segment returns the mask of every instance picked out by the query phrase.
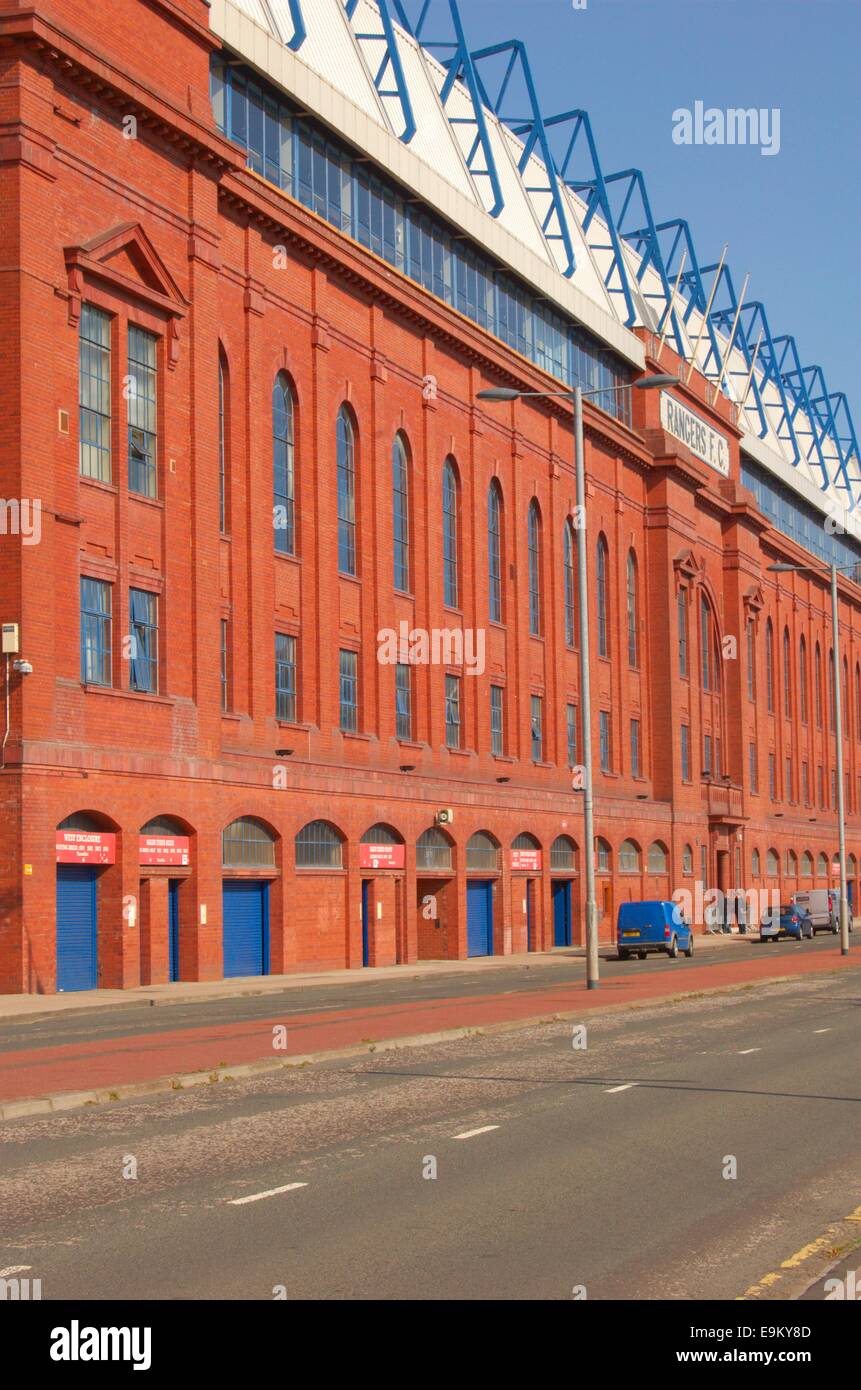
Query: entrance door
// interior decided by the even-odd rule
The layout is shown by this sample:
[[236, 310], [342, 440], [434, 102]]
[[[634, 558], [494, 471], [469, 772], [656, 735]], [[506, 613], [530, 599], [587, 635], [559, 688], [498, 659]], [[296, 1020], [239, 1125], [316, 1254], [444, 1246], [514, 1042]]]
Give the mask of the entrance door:
[[58, 864], [56, 887], [56, 935], [57, 991], [79, 991], [96, 989], [98, 984], [97, 943], [97, 868], [89, 866]]
[[526, 897], [527, 951], [536, 951], [536, 943], [535, 939], [536, 929], [535, 896], [535, 880], [528, 879], [525, 886]]
[[493, 954], [493, 930], [492, 881], [467, 881], [467, 953], [469, 957], [489, 956]]
[[362, 880], [362, 967], [368, 967], [370, 955], [369, 945], [370, 929], [370, 891], [373, 880]]
[[179, 981], [179, 879], [169, 880], [168, 891], [169, 969], [169, 981], [174, 982]]
[[267, 974], [269, 969], [268, 914], [268, 884], [254, 881], [227, 881], [223, 882], [223, 938], [224, 978]]
[[571, 919], [571, 880], [552, 880], [552, 889], [553, 919], [554, 927], [554, 947], [571, 946], [572, 942]]

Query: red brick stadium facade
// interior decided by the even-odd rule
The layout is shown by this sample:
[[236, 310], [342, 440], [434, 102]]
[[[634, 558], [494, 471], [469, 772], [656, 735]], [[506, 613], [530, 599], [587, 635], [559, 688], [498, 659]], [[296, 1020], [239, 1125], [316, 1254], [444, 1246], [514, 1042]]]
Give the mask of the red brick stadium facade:
[[[3, 497], [41, 501], [41, 536], [2, 535], [2, 623], [17, 623], [29, 675], [9, 669], [10, 722], [0, 775], [0, 990], [54, 992], [57, 982], [58, 855], [94, 887], [98, 986], [219, 978], [225, 972], [223, 906], [247, 884], [266, 935], [259, 968], [278, 973], [467, 956], [469, 901], [482, 899], [489, 952], [510, 953], [581, 939], [582, 802], [572, 783], [567, 706], [579, 706], [577, 652], [569, 643], [564, 538], [574, 499], [570, 413], [564, 404], [477, 405], [476, 392], [491, 384], [557, 390], [559, 382], [253, 171], [215, 125], [210, 99], [211, 36], [205, 0], [113, 0], [108, 11], [85, 0], [0, 0], [0, 475]], [[620, 900], [704, 885], [783, 889], [836, 883], [835, 736], [829, 721], [830, 610], [827, 586], [811, 576], [767, 574], [769, 563], [811, 558], [768, 520], [741, 482], [735, 412], [698, 374], [671, 394], [726, 441], [729, 477], [708, 466], [661, 424], [659, 393], [633, 393], [631, 425], [586, 405], [588, 559], [591, 579], [599, 912], [606, 941]], [[486, 641], [484, 670], [473, 675], [446, 659], [410, 667], [409, 737], [399, 736], [395, 667], [378, 660], [378, 633], [463, 628]], [[858, 830], [861, 789], [861, 590], [845, 581], [841, 601], [850, 851]], [[109, 477], [81, 472], [81, 336], [96, 310], [105, 329]], [[153, 492], [129, 490], [129, 326], [155, 346], [152, 368], [156, 448]], [[291, 554], [273, 547], [273, 383], [287, 382], [294, 406], [295, 536]], [[339, 572], [338, 413], [354, 431], [356, 574]], [[409, 511], [406, 582], [393, 585], [393, 441], [404, 440]], [[154, 599], [153, 689], [142, 689], [126, 637], [142, 620], [131, 591]], [[112, 600], [107, 624], [90, 614], [104, 681], [82, 672], [82, 578]], [[445, 604], [443, 469], [449, 459], [455, 481], [457, 603]], [[493, 478], [500, 498], [500, 621], [489, 621], [488, 499]], [[277, 718], [275, 635], [295, 640], [295, 690]], [[344, 730], [343, 653], [354, 654], [356, 731]], [[648, 369], [673, 370], [678, 359], [642, 333]], [[459, 748], [447, 733], [452, 676], [459, 677]], [[502, 690], [502, 750], [491, 729], [491, 685]], [[534, 499], [538, 561], [531, 555], [528, 516]], [[541, 608], [530, 636], [530, 598]]]

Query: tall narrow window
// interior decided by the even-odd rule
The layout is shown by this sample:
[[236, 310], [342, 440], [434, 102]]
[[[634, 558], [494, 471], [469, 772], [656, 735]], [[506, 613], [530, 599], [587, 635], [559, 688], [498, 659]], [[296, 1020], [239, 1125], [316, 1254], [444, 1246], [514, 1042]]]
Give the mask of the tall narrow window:
[[130, 685], [133, 690], [156, 693], [158, 689], [158, 600], [154, 593], [132, 588], [130, 592], [131, 649], [130, 654]]
[[678, 649], [678, 661], [679, 675], [682, 679], [688, 677], [687, 634], [687, 593], [686, 589], [679, 589], [677, 597], [677, 627]]
[[602, 772], [607, 773], [611, 771], [611, 722], [610, 712], [606, 710], [599, 710], [599, 747], [600, 767]]
[[295, 469], [294, 446], [294, 401], [289, 381], [284, 373], [278, 373], [273, 390], [273, 519], [276, 553], [295, 555]]
[[828, 711], [829, 727], [831, 732], [835, 732], [835, 714], [834, 707], [835, 687], [834, 683], [835, 679], [835, 674], [834, 653], [830, 649], [828, 659]]
[[399, 740], [411, 740], [413, 735], [412, 724], [412, 693], [411, 668], [409, 664], [397, 663], [395, 670], [396, 735]]
[[712, 685], [711, 656], [711, 627], [709, 605], [704, 595], [701, 599], [700, 612], [701, 677], [702, 688], [707, 691], [711, 689]]
[[691, 780], [690, 758], [690, 726], [683, 723], [680, 727], [680, 738], [681, 772], [682, 780], [688, 782]]
[[276, 633], [275, 640], [276, 684], [276, 716], [279, 721], [293, 723], [297, 720], [296, 638], [289, 635]]
[[538, 503], [533, 499], [530, 503], [528, 513], [528, 569], [529, 591], [529, 630], [531, 636], [540, 636], [542, 628], [541, 601], [541, 566], [540, 543], [541, 527]]
[[502, 498], [498, 482], [493, 478], [488, 493], [488, 570], [489, 592], [489, 621], [502, 622]]
[[750, 741], [749, 746], [749, 774], [750, 790], [752, 794], [758, 794], [758, 763], [756, 743]]
[[128, 483], [130, 491], [149, 497], [157, 496], [157, 368], [156, 364], [157, 340], [155, 336], [136, 327], [128, 326]]
[[112, 645], [111, 636], [112, 592], [110, 583], [94, 579], [81, 577], [81, 679], [83, 683], [105, 686], [112, 685]]
[[503, 687], [491, 685], [490, 691], [491, 752], [496, 756], [502, 756], [504, 752], [504, 692]]
[[228, 402], [227, 398], [228, 388], [227, 376], [223, 354], [219, 351], [218, 376], [218, 427], [219, 481], [219, 527], [221, 534], [225, 534], [227, 529], [227, 456]]
[[338, 503], [338, 565], [340, 573], [354, 577], [357, 571], [356, 550], [355, 460], [355, 447], [353, 426], [346, 409], [342, 408], [339, 413], [337, 424], [337, 481]]
[[530, 710], [531, 722], [531, 754], [533, 762], [542, 762], [544, 758], [543, 729], [543, 701], [540, 696], [534, 695], [531, 698]]
[[81, 310], [79, 346], [79, 467], [82, 476], [107, 483], [111, 482], [111, 321], [108, 315], [90, 305], [84, 304]]
[[630, 667], [637, 668], [639, 664], [638, 653], [638, 613], [637, 568], [634, 553], [631, 549], [628, 554], [627, 561], [627, 625], [628, 663]]
[[563, 543], [563, 569], [565, 637], [566, 644], [570, 647], [575, 646], [575, 575], [574, 571], [575, 557], [575, 540], [573, 527], [571, 521], [567, 519], [564, 526]]
[[577, 764], [577, 707], [569, 702], [566, 707], [567, 729], [567, 744], [568, 766], [572, 768]]
[[791, 646], [788, 628], [785, 627], [783, 641], [783, 692], [784, 714], [786, 718], [791, 718], [792, 712], [791, 689]]
[[847, 738], [849, 734], [849, 686], [848, 663], [844, 655], [842, 666], [841, 708], [842, 714], [843, 733]]
[[774, 655], [773, 632], [771, 620], [769, 619], [766, 626], [766, 682], [767, 708], [769, 713], [774, 713]]
[[800, 716], [802, 723], [806, 724], [808, 719], [807, 686], [807, 651], [805, 639], [803, 635], [800, 640], [799, 657], [799, 700]]
[[230, 678], [230, 658], [229, 623], [228, 619], [222, 619], [220, 626], [221, 635], [220, 652], [221, 707], [223, 712], [229, 712], [231, 703]]
[[601, 535], [597, 544], [597, 621], [598, 653], [600, 657], [609, 658], [609, 601], [608, 588], [609, 578], [608, 574], [609, 562], [607, 543]]
[[458, 519], [459, 496], [457, 479], [452, 461], [448, 459], [444, 462], [442, 487], [443, 519], [444, 603], [450, 607], [457, 607], [459, 594], [458, 555]]
[[[856, 663], [855, 674], [855, 696], [854, 700], [855, 710], [855, 731], [856, 739], [861, 739], [861, 668]], [[848, 689], [845, 697], [848, 699]]]
[[814, 672], [815, 688], [815, 707], [816, 727], [822, 728], [822, 666], [821, 651], [818, 641], [815, 648], [815, 668]]
[[752, 702], [755, 700], [755, 627], [753, 618], [748, 618], [746, 625], [747, 685], [748, 700]]
[[640, 760], [640, 722], [637, 718], [630, 721], [630, 744], [631, 766], [631, 775], [636, 778], [639, 778], [641, 773]]
[[409, 592], [410, 586], [409, 494], [407, 452], [402, 435], [396, 433], [392, 450], [393, 543], [394, 588], [402, 592]]
[[355, 733], [358, 729], [358, 654], [354, 651], [342, 649], [339, 654], [339, 699], [340, 729], [345, 732]]
[[459, 749], [461, 745], [461, 681], [459, 677], [447, 674], [445, 678], [445, 710], [446, 746], [451, 749]]

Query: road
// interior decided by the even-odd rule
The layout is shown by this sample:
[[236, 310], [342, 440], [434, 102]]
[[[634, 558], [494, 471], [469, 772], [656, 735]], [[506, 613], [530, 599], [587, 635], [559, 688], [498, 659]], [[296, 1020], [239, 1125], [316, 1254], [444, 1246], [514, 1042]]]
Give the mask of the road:
[[[0, 1129], [0, 1268], [20, 1267], [42, 1281], [43, 1299], [272, 1299], [279, 1290], [289, 1299], [567, 1299], [581, 1287], [589, 1299], [735, 1299], [861, 1203], [859, 1050], [861, 1014], [857, 975], [814, 975], [745, 991], [589, 1015], [586, 1049], [573, 1048], [571, 1025], [555, 1024], [338, 1062], [68, 1113], [6, 1122]], [[821, 1272], [814, 1261], [782, 1276], [781, 1294], [797, 1294]]]

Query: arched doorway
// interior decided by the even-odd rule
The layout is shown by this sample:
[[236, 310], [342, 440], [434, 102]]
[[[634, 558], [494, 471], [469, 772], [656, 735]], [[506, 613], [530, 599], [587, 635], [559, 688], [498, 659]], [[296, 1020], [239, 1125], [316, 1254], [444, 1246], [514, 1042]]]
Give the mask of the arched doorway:
[[91, 812], [77, 812], [60, 821], [56, 834], [56, 992], [72, 992], [93, 990], [99, 987], [99, 881], [107, 867], [116, 863], [116, 828], [108, 818]]
[[141, 983], [178, 982], [181, 975], [180, 922], [188, 915], [184, 908], [184, 887], [191, 874], [191, 841], [187, 826], [176, 817], [165, 815], [150, 819], [140, 827], [138, 850], [139, 872]]
[[361, 837], [359, 845], [359, 865], [362, 872], [361, 886], [362, 928], [362, 963], [364, 967], [394, 964], [405, 958], [403, 892], [405, 861], [405, 846], [403, 838], [391, 825], [378, 823], [368, 828]]
[[223, 977], [228, 978], [269, 974], [270, 965], [269, 953], [269, 887], [275, 872], [276, 836], [264, 823], [254, 817], [242, 817], [229, 824], [222, 833], [222, 862], [224, 873], [222, 888], [222, 909]]
[[490, 956], [494, 954], [494, 886], [501, 870], [501, 847], [495, 837], [486, 831], [479, 831], [471, 836], [466, 845], [467, 895], [467, 957]]

